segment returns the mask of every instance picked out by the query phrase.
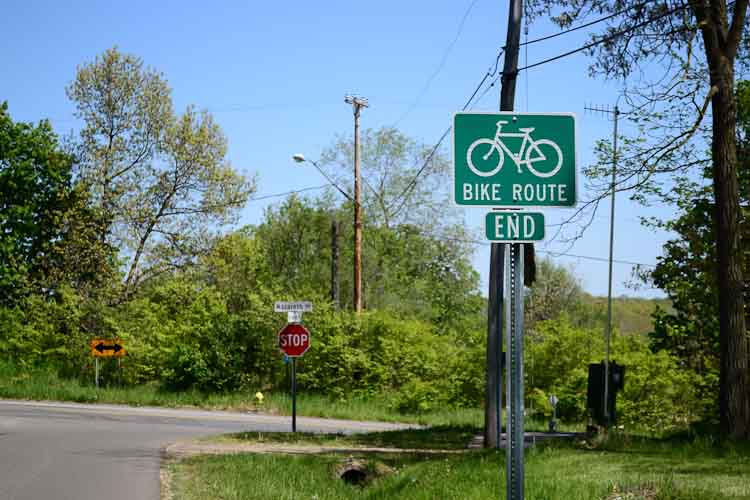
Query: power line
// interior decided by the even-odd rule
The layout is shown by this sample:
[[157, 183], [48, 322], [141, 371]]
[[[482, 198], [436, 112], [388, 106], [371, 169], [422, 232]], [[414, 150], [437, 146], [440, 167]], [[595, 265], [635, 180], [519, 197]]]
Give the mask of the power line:
[[528, 46], [528, 45], [544, 41], [568, 34], [591, 26], [599, 23], [619, 16], [628, 11], [642, 7], [651, 2], [642, 2], [642, 3], [625, 8], [608, 15], [584, 24], [555, 33], [530, 40], [520, 44], [520, 46]]
[[[425, 232], [420, 232], [423, 236], [477, 245], [486, 246], [490, 246], [491, 242], [484, 240], [469, 238], [461, 238]], [[536, 250], [537, 252], [547, 254], [554, 258], [563, 257], [568, 257], [601, 262], [609, 262], [609, 258], [603, 257], [575, 254], [567, 252], [560, 253], [548, 250]], [[619, 259], [612, 259], [614, 263], [626, 265], [649, 267], [655, 267], [657, 265]]]
[[[543, 65], [588, 49], [597, 45], [608, 42], [648, 24], [673, 14], [688, 7], [687, 5], [682, 5], [659, 15], [655, 16], [635, 25], [594, 41], [572, 50], [544, 60], [520, 68], [515, 71], [519, 72]], [[401, 202], [397, 209], [394, 213], [398, 213], [406, 202], [406, 197], [416, 184], [418, 179], [424, 171], [442, 142], [450, 131], [450, 126], [443, 134], [438, 142], [433, 148], [422, 166], [397, 199], [401, 198]], [[550, 39], [603, 21], [645, 4], [644, 3], [625, 9], [591, 22], [562, 32], [526, 42], [520, 45], [525, 45]], [[465, 111], [488, 78], [494, 75], [501, 55], [506, 47], [502, 47], [497, 56], [494, 70], [486, 73], [461, 111]], [[481, 95], [479, 100], [495, 85], [501, 75], [498, 75]]]
[[331, 186], [333, 184], [326, 184], [324, 185], [316, 186], [304, 188], [296, 190], [289, 191], [281, 193], [273, 194], [266, 195], [249, 199], [248, 202], [258, 201], [273, 198], [281, 197], [304, 192], [308, 191], [317, 190], [323, 189]]
[[[395, 214], [399, 213], [405, 204], [407, 199], [406, 197], [409, 193], [416, 185], [417, 180], [426, 169], [442, 143], [450, 132], [452, 128], [450, 125], [443, 133], [440, 138], [430, 151], [422, 166], [400, 194], [396, 198], [396, 200], [401, 199], [401, 202], [398, 207], [393, 213]], [[494, 68], [487, 71], [463, 106], [461, 111], [465, 111], [470, 106], [477, 94], [489, 77], [496, 75], [498, 68], [499, 60], [505, 49], [501, 47], [495, 59]], [[499, 76], [499, 74], [488, 88], [480, 95], [479, 100], [485, 95], [488, 90], [494, 86]], [[395, 205], [396, 201], [391, 204]]]
[[655, 16], [635, 25], [621, 30], [567, 52], [559, 54], [550, 58], [528, 65], [517, 70], [519, 72], [543, 65], [550, 63], [588, 49], [601, 44], [606, 43], [632, 31], [636, 30], [646, 25], [675, 13], [688, 7], [687, 4], [670, 10], [657, 16]]
[[[423, 236], [477, 245], [488, 246], [492, 243], [488, 241], [469, 238], [459, 238], [450, 236], [425, 232], [420, 232]], [[547, 254], [553, 257], [569, 257], [593, 261], [608, 262], [608, 258], [602, 257], [574, 254], [567, 252], [560, 253], [547, 250], [537, 250], [537, 252]], [[250, 202], [273, 198], [286, 196], [303, 192], [322, 189], [330, 187], [330, 183], [325, 185], [315, 186], [280, 193], [272, 194], [250, 199]], [[655, 264], [649, 264], [632, 261], [613, 259], [613, 262], [618, 264], [649, 267], [655, 267]]]
[[437, 67], [429, 77], [424, 86], [412, 103], [402, 115], [394, 122], [393, 127], [395, 127], [412, 112], [417, 105], [426, 93], [434, 80], [444, 67], [450, 54], [462, 33], [466, 21], [470, 13], [478, 1], [479, 0], [472, 0], [465, 11], [458, 28], [456, 35], [444, 52], [442, 57]]

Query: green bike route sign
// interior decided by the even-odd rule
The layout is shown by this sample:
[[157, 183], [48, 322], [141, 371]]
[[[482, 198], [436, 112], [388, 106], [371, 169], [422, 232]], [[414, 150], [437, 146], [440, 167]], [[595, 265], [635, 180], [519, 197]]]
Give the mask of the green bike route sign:
[[570, 113], [519, 113], [515, 112], [471, 113], [454, 113], [453, 131], [454, 199], [456, 204], [466, 206], [504, 207], [571, 207], [575, 205], [577, 193], [576, 126], [575, 115]]

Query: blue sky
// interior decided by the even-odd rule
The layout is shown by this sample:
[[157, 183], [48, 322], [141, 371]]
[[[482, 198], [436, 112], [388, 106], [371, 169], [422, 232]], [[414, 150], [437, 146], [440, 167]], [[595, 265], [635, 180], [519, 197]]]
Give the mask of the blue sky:
[[[371, 106], [362, 112], [362, 127], [377, 128], [397, 123], [403, 132], [428, 145], [436, 142], [492, 63], [506, 36], [508, 0], [459, 0], [354, 2], [350, 1], [204, 2], [191, 1], [127, 2], [5, 0], [0, 18], [2, 71], [0, 99], [8, 101], [13, 119], [32, 122], [47, 117], [61, 136], [78, 127], [64, 89], [74, 77], [77, 65], [91, 61], [110, 46], [140, 56], [146, 64], [164, 73], [172, 88], [177, 111], [190, 104], [211, 111], [229, 139], [229, 158], [238, 170], [258, 177], [258, 197], [325, 184], [325, 180], [313, 168], [302, 168], [291, 161], [291, 154], [302, 153], [315, 160], [337, 135], [352, 133], [352, 112], [342, 97], [350, 92], [367, 97]], [[584, 104], [613, 104], [619, 84], [589, 78], [586, 55], [579, 54], [521, 73], [516, 94], [516, 110], [534, 112], [573, 112], [578, 116], [579, 166], [590, 164], [593, 141], [611, 136], [611, 122], [600, 116], [584, 113]], [[637, 216], [669, 216], [669, 207], [643, 208], [621, 196], [616, 206], [615, 259], [653, 265], [668, 235], [640, 227]], [[545, 242], [538, 250], [607, 259], [609, 203], [603, 203], [588, 232], [571, 248], [559, 242]], [[607, 262], [567, 255], [552, 259], [573, 269], [587, 290], [598, 295], [606, 295]], [[586, 30], [521, 49], [520, 67], [582, 45]], [[628, 289], [631, 265], [615, 264], [614, 294], [657, 296], [659, 291]], [[242, 213], [242, 223], [258, 223], [267, 204], [279, 202], [279, 197], [250, 202]], [[482, 290], [486, 294], [489, 247], [479, 244], [473, 263], [482, 276]], [[467, 209], [466, 224], [481, 235], [485, 209]], [[497, 110], [498, 90], [495, 86], [472, 109], [483, 111]], [[542, 20], [528, 27], [530, 39], [556, 31], [555, 27]], [[550, 225], [572, 213], [564, 209], [543, 210]], [[459, 24], [468, 9], [468, 15], [459, 34]], [[450, 153], [448, 140], [443, 151]]]

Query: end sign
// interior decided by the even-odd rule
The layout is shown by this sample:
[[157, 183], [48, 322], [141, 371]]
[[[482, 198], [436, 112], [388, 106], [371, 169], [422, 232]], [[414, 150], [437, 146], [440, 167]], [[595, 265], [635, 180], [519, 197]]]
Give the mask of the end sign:
[[513, 243], [528, 243], [542, 241], [545, 236], [544, 217], [542, 213], [534, 212], [505, 211], [501, 212], [492, 212], [487, 214], [485, 224], [486, 236], [488, 240], [493, 241]]

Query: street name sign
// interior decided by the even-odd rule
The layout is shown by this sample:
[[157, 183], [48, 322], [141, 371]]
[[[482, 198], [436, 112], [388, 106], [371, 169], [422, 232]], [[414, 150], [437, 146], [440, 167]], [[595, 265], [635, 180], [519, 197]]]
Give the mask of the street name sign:
[[543, 240], [545, 235], [544, 218], [544, 214], [537, 212], [503, 211], [487, 213], [485, 220], [485, 233], [488, 240], [493, 241], [512, 243], [529, 243]]
[[90, 341], [91, 355], [95, 357], [123, 357], [126, 355], [126, 351], [121, 341], [117, 340], [103, 339], [94, 339]]
[[274, 311], [283, 313], [284, 312], [312, 312], [312, 303], [308, 301], [286, 302], [281, 301], [277, 301], [274, 305]]
[[521, 113], [513, 112], [473, 113], [459, 112], [454, 114], [453, 127], [453, 166], [454, 186], [453, 197], [456, 204], [464, 206], [509, 207], [570, 207], [575, 205], [577, 192], [576, 127], [575, 115], [571, 113]]
[[310, 333], [303, 325], [296, 323], [289, 323], [278, 332], [278, 341], [280, 349], [288, 356], [293, 358], [302, 356], [309, 348], [310, 344]]

